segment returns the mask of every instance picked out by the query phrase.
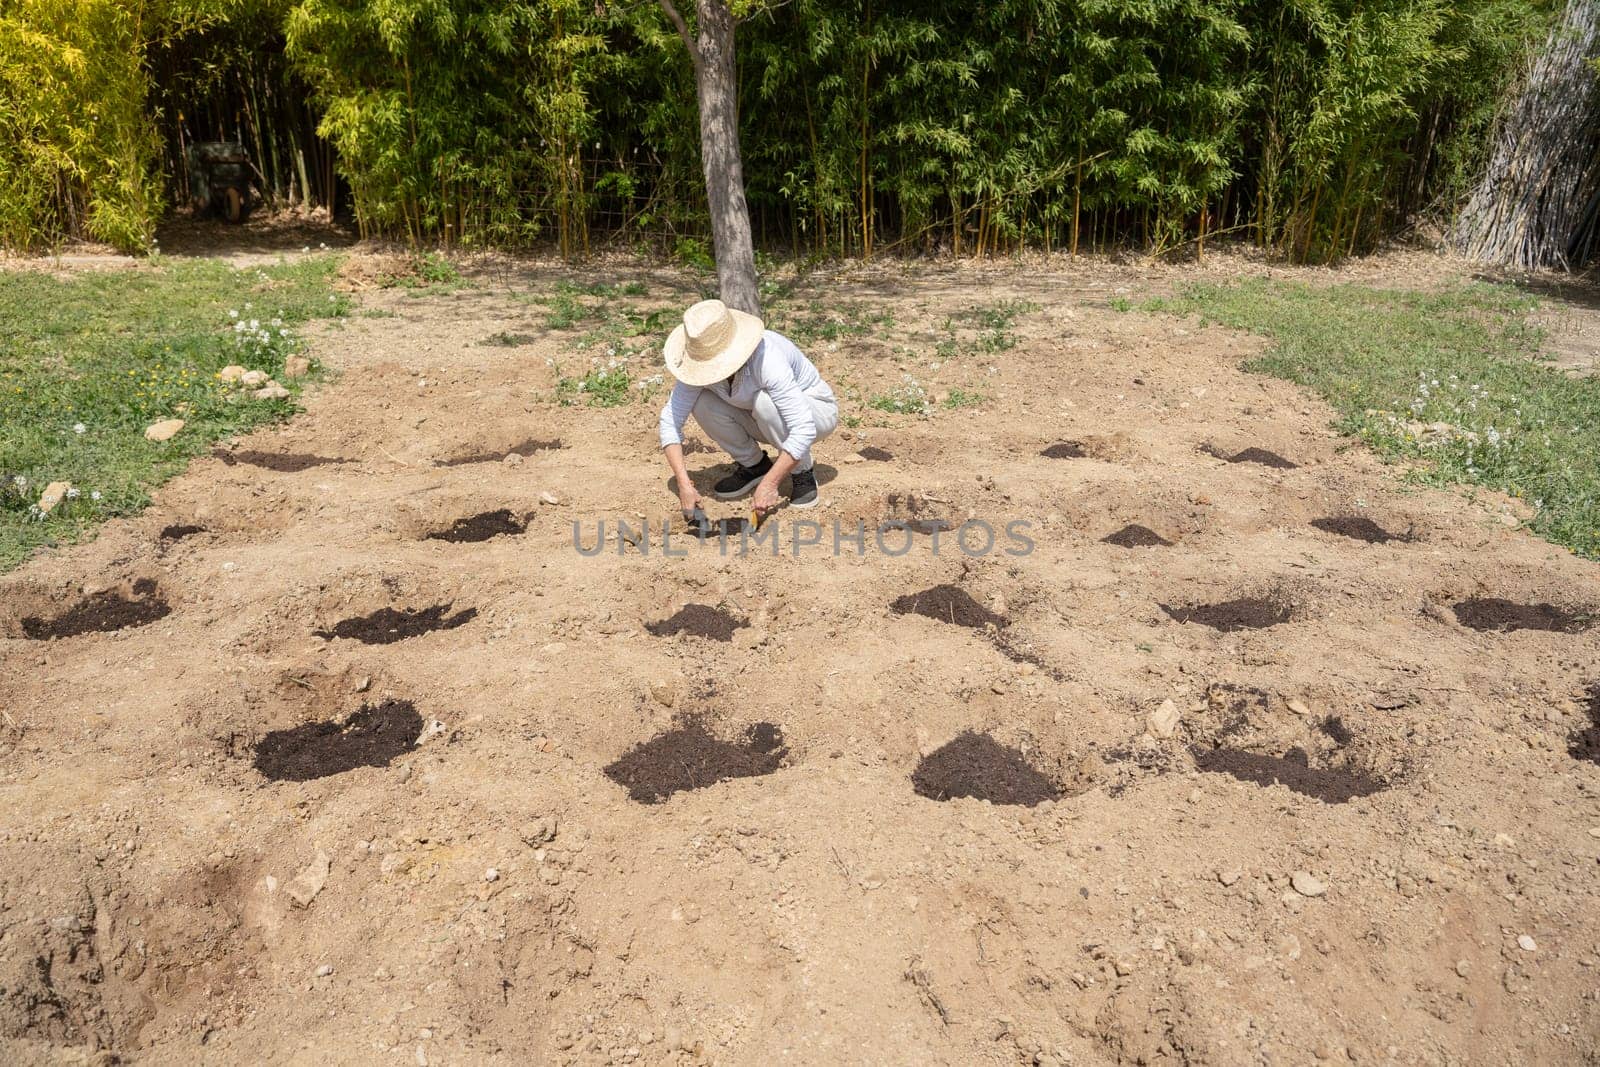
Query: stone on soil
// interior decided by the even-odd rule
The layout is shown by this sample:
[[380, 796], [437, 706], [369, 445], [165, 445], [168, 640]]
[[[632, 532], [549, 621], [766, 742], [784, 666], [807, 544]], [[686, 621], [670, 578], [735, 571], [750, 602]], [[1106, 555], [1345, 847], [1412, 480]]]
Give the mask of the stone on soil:
[[264, 385], [270, 380], [270, 376], [267, 372], [259, 370], [249, 370], [242, 373], [238, 379], [241, 385], [248, 387], [259, 387]]
[[265, 386], [254, 391], [252, 395], [258, 400], [268, 400], [283, 399], [290, 396], [290, 392], [277, 382], [269, 380]]
[[1290, 882], [1294, 890], [1303, 896], [1310, 897], [1318, 897], [1323, 895], [1327, 888], [1323, 882], [1306, 871], [1296, 871], [1291, 874]]
[[310, 361], [304, 356], [292, 356], [285, 360], [284, 373], [287, 378], [296, 379], [306, 376], [310, 370]]
[[1166, 698], [1159, 707], [1149, 714], [1147, 721], [1147, 728], [1152, 735], [1159, 739], [1169, 739], [1173, 737], [1181, 720], [1181, 715], [1174, 701]]
[[225, 383], [234, 383], [240, 381], [243, 376], [248, 371], [245, 367], [238, 365], [227, 365], [218, 374], [219, 380]]
[[306, 908], [324, 888], [331, 871], [331, 859], [325, 852], [319, 849], [314, 860], [307, 867], [303, 868], [285, 888], [285, 892], [297, 908]]

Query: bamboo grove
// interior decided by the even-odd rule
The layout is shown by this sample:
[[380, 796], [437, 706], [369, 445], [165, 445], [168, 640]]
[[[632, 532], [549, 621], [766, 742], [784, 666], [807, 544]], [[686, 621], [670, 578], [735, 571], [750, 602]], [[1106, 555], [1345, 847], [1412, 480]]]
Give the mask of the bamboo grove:
[[[1228, 234], [1312, 262], [1360, 252], [1423, 219], [1447, 220], [1483, 169], [1494, 121], [1552, 22], [1550, 4], [1527, 0], [995, 0], [966, 5], [930, 0], [738, 1], [741, 125], [748, 195], [759, 244], [807, 255], [871, 255], [882, 250], [987, 255], [1029, 246], [1073, 250], [1129, 245], [1167, 252]], [[0, 243], [33, 248], [81, 234], [134, 250], [148, 246], [157, 218], [183, 195], [182, 139], [243, 139], [262, 169], [263, 192], [281, 202], [332, 203], [367, 235], [458, 245], [521, 246], [549, 241], [574, 254], [602, 241], [658, 241], [693, 249], [704, 231], [693, 76], [681, 43], [653, 0], [8, 0], [0, 10]]]

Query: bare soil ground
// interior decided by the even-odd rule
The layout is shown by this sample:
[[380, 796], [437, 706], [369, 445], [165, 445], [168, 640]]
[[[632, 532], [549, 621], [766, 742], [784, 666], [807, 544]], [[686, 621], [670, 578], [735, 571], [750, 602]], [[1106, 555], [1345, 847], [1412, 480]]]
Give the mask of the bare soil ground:
[[[1600, 638], [1596, 568], [1511, 526], [1491, 502], [1403, 487], [1395, 472], [1329, 430], [1330, 409], [1288, 384], [1239, 371], [1261, 340], [1107, 307], [1199, 271], [1266, 272], [1268, 265], [851, 268], [803, 282], [805, 297], [893, 309], [896, 332], [807, 346], [862, 423], [820, 446], [821, 522], [917, 521], [866, 552], [724, 555], [711, 543], [577, 553], [572, 523], [659, 521], [676, 509], [653, 438], [657, 404], [558, 406], [552, 362], [583, 363], [524, 295], [565, 277], [557, 268], [496, 259], [456, 293], [362, 292], [360, 314], [318, 335], [314, 354], [340, 373], [295, 421], [193, 464], [141, 518], [111, 524], [95, 542], [35, 560], [0, 582], [0, 1052], [7, 1063], [1373, 1063], [1588, 1063], [1600, 1055]], [[926, 365], [938, 322], [1001, 298], [1033, 301], [1011, 350]], [[860, 404], [912, 374], [986, 399], [930, 418], [880, 416]], [[1030, 521], [1031, 554], [964, 556], [944, 524]], [[678, 307], [699, 295], [694, 278], [634, 266], [585, 277], [646, 282], [646, 307]], [[1404, 263], [1306, 275], [1392, 283]], [[56, 620], [131, 622], [44, 640]], [[556, 440], [508, 462], [448, 462]], [[1447, 261], [1426, 261], [1410, 284], [1460, 275]], [[718, 455], [691, 456], [697, 481], [716, 479]], [[1296, 466], [1225, 460], [1256, 448]], [[243, 462], [248, 453], [338, 462]]]

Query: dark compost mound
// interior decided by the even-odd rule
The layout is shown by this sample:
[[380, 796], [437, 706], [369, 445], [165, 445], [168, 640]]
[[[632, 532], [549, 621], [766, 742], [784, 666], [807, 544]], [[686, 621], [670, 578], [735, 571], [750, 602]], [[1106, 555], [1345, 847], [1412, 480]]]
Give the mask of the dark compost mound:
[[501, 535], [519, 535], [525, 531], [526, 523], [519, 519], [508, 509], [500, 509], [458, 519], [447, 529], [428, 534], [426, 538], [456, 543], [482, 542]]
[[1401, 541], [1410, 540], [1406, 536], [1393, 534], [1372, 520], [1363, 516], [1346, 515], [1321, 518], [1313, 520], [1310, 525], [1321, 531], [1370, 543], [1384, 543], [1397, 540]]
[[731, 641], [734, 630], [750, 626], [748, 622], [710, 605], [692, 603], [686, 605], [666, 619], [644, 625], [645, 629], [654, 636], [661, 637], [673, 636], [684, 633], [721, 642]]
[[206, 528], [199, 525], [172, 524], [163, 528], [159, 534], [159, 540], [166, 542], [175, 542], [197, 534], [206, 532]]
[[893, 454], [886, 450], [873, 446], [868, 446], [863, 448], [857, 453], [862, 459], [877, 462], [889, 461], [894, 458]]
[[254, 450], [233, 451], [215, 450], [212, 454], [226, 465], [245, 464], [283, 473], [299, 472], [315, 467], [350, 462], [344, 459], [297, 453], [271, 453]]
[[1161, 603], [1161, 608], [1169, 617], [1181, 623], [1196, 622], [1222, 632], [1232, 632], [1269, 627], [1290, 621], [1293, 616], [1292, 609], [1287, 605], [1263, 598], [1248, 597], [1212, 604], [1206, 604], [1189, 607], [1173, 607]]
[[1279, 783], [1295, 792], [1329, 803], [1345, 803], [1357, 797], [1367, 796], [1387, 788], [1387, 782], [1349, 769], [1312, 767], [1304, 750], [1292, 747], [1283, 757], [1237, 749], [1220, 747], [1211, 749], [1192, 749], [1192, 755], [1202, 771], [1227, 774], [1237, 779], [1265, 786]]
[[988, 735], [966, 731], [921, 760], [912, 776], [914, 791], [919, 795], [938, 801], [946, 801], [959, 797], [970, 797], [1000, 804], [1031, 806], [1060, 797], [1060, 791], [1052, 781], [1029, 763], [1020, 751], [1001, 744]]
[[1088, 453], [1082, 443], [1075, 441], [1063, 441], [1052, 444], [1041, 451], [1040, 455], [1046, 458], [1057, 459], [1086, 458]]
[[450, 467], [483, 463], [502, 462], [507, 454], [514, 454], [527, 458], [540, 451], [561, 449], [564, 445], [560, 439], [542, 440], [528, 439], [503, 451], [493, 452], [477, 452], [456, 457], [443, 461], [440, 465]]
[[1576, 759], [1600, 765], [1600, 680], [1589, 687], [1587, 695], [1586, 710], [1589, 720], [1588, 726], [1574, 734], [1569, 743], [1569, 755]]
[[1593, 620], [1589, 615], [1565, 610], [1548, 603], [1524, 604], [1500, 598], [1471, 598], [1455, 604], [1452, 611], [1462, 625], [1477, 631], [1500, 632], [1529, 629], [1565, 633], [1575, 633], [1586, 629]]
[[254, 767], [273, 781], [306, 781], [348, 771], [360, 766], [386, 766], [396, 757], [415, 748], [423, 723], [412, 702], [391, 700], [376, 706], [364, 705], [343, 724], [331, 721], [316, 722], [268, 733], [255, 748]]
[[942, 584], [920, 592], [904, 595], [891, 602], [890, 609], [896, 614], [916, 614], [955, 625], [972, 628], [981, 628], [990, 624], [1000, 628], [1007, 625], [1007, 618], [988, 610], [978, 603], [965, 591], [953, 585]]
[[773, 773], [781, 764], [786, 751], [781, 730], [771, 723], [756, 723], [748, 729], [742, 742], [726, 742], [713, 736], [700, 719], [685, 720], [648, 741], [637, 746], [605, 768], [603, 774], [628, 790], [630, 798], [642, 804], [661, 803], [677, 792], [702, 788], [728, 779], [760, 776]]
[[1137, 524], [1130, 524], [1109, 535], [1101, 540], [1105, 543], [1125, 548], [1169, 546], [1173, 543], [1147, 527]]
[[424, 609], [403, 609], [382, 608], [368, 615], [349, 618], [339, 622], [330, 630], [315, 631], [315, 635], [326, 639], [351, 638], [366, 644], [388, 644], [433, 631], [453, 629], [461, 626], [477, 616], [476, 608], [468, 608], [447, 617], [452, 604], [443, 604]]
[[37, 640], [63, 638], [98, 632], [110, 632], [147, 625], [170, 614], [171, 609], [165, 600], [156, 595], [156, 583], [149, 579], [141, 579], [133, 585], [137, 599], [128, 599], [120, 591], [109, 590], [87, 597], [60, 615], [48, 620], [38, 617], [21, 618], [21, 627], [26, 638]]
[[1252, 463], [1278, 469], [1296, 469], [1300, 465], [1271, 451], [1256, 447], [1251, 447], [1230, 455], [1211, 445], [1207, 445], [1203, 449], [1206, 453], [1230, 463]]

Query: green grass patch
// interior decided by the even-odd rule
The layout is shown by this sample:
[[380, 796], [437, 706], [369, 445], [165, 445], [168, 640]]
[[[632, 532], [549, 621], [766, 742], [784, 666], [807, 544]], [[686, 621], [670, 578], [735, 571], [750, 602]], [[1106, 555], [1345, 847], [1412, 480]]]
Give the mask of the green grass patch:
[[887, 308], [876, 308], [861, 302], [837, 302], [816, 300], [805, 307], [786, 308], [781, 301], [774, 301], [766, 310], [767, 326], [787, 336], [800, 345], [822, 341], [835, 341], [843, 337], [864, 336], [880, 334], [887, 335], [894, 325], [893, 313]]
[[567, 406], [581, 403], [592, 407], [611, 407], [620, 406], [629, 402], [633, 383], [626, 367], [618, 365], [603, 367], [597, 366], [581, 377], [562, 376], [558, 378], [556, 388], [558, 402]]
[[[270, 267], [237, 270], [210, 260], [164, 260], [136, 269], [81, 273], [64, 278], [37, 271], [0, 272], [0, 571], [14, 567], [38, 547], [75, 541], [107, 518], [135, 513], [148, 503], [150, 491], [219, 439], [292, 414], [296, 398], [263, 402], [217, 380], [217, 371], [233, 363], [271, 374], [295, 394], [299, 386], [283, 377], [283, 361], [300, 350], [299, 326], [308, 320], [348, 314], [349, 300], [329, 291], [338, 260], [328, 255]], [[41, 491], [52, 481], [70, 481], [78, 494], [44, 517], [36, 509]], [[142, 433], [151, 423], [172, 417], [186, 420], [184, 431], [167, 443], [148, 443]]]
[[965, 390], [960, 388], [952, 388], [946, 395], [940, 406], [952, 410], [981, 405], [987, 398], [982, 394]]
[[921, 385], [908, 377], [903, 383], [889, 392], [875, 395], [868, 402], [868, 406], [879, 411], [892, 414], [926, 414], [931, 408], [930, 399]]
[[1434, 293], [1379, 290], [1353, 285], [1322, 287], [1258, 279], [1236, 284], [1192, 286], [1176, 299], [1148, 303], [1149, 309], [1201, 316], [1204, 320], [1265, 335], [1275, 342], [1265, 355], [1246, 364], [1246, 369], [1289, 379], [1315, 390], [1338, 409], [1340, 430], [1359, 436], [1386, 459], [1410, 464], [1414, 480], [1433, 485], [1463, 484], [1501, 491], [1526, 501], [1535, 509], [1530, 526], [1542, 536], [1587, 558], [1600, 558], [1600, 379], [1570, 377], [1539, 363], [1542, 334], [1528, 322], [1536, 301], [1513, 287], [1475, 284]]

